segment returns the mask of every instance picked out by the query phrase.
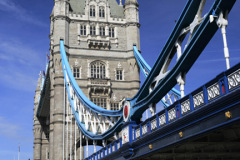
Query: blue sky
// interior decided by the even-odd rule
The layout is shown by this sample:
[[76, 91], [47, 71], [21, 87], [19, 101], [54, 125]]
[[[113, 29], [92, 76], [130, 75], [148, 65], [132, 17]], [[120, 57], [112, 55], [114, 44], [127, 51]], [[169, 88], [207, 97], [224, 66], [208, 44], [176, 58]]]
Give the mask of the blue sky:
[[[48, 37], [50, 29], [49, 25], [50, 23], [49, 16], [52, 10], [53, 4], [53, 0], [0, 0], [0, 79], [0, 160], [8, 160], [17, 158], [18, 144], [21, 143], [21, 149], [20, 158], [21, 160], [30, 158], [32, 160], [33, 150], [33, 134], [32, 130], [33, 118], [33, 105], [35, 91], [39, 72], [45, 69], [46, 53], [49, 48], [49, 39]], [[140, 30], [142, 55], [151, 67], [153, 65], [172, 30], [175, 24], [174, 20], [177, 20], [187, 0], [138, 0], [140, 7], [140, 20], [141, 26]], [[187, 94], [213, 78], [218, 74], [226, 69], [225, 58], [224, 58], [222, 37], [220, 29], [215, 35], [203, 52], [186, 77], [185, 93]], [[240, 14], [240, 1], [237, 1], [229, 16], [229, 25], [227, 28], [227, 37], [230, 56], [230, 65], [232, 66], [240, 62], [240, 32], [238, 31], [240, 24], [239, 16]], [[207, 0], [206, 7], [204, 14], [210, 7], [214, 0]], [[141, 75], [141, 80], [144, 80]]]

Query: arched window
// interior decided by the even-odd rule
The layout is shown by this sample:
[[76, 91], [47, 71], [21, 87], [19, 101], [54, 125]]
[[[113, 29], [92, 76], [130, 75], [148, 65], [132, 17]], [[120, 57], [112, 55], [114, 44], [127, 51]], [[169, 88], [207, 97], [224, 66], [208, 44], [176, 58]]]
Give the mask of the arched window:
[[98, 61], [91, 64], [91, 76], [92, 78], [105, 79], [106, 75], [105, 68], [105, 66], [103, 62]]
[[90, 15], [91, 17], [95, 17], [95, 6], [90, 6]]
[[105, 11], [104, 7], [99, 7], [99, 17], [103, 17], [104, 19], [105, 15]]

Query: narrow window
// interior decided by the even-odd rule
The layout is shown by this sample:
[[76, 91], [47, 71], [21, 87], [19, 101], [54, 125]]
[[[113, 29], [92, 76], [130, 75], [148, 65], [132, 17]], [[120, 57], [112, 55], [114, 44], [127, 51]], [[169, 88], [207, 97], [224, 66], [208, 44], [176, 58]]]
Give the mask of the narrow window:
[[100, 7], [99, 10], [99, 17], [100, 17], [104, 18], [105, 16], [105, 12], [104, 7]]
[[100, 34], [101, 36], [105, 36], [105, 28], [104, 27], [100, 27]]
[[80, 78], [79, 68], [73, 68], [73, 74], [75, 78]]
[[90, 6], [90, 15], [91, 17], [95, 17], [95, 6]]
[[103, 9], [99, 8], [99, 17], [102, 17], [102, 10]]
[[81, 35], [86, 35], [86, 26], [85, 25], [81, 25], [80, 31], [81, 29]]
[[90, 15], [92, 18], [92, 7], [90, 7]]
[[90, 35], [96, 35], [96, 30], [95, 26], [90, 26]]
[[102, 9], [102, 16], [104, 19], [105, 15], [105, 11], [106, 10]]
[[123, 71], [121, 70], [117, 70], [116, 73], [116, 80], [123, 80]]
[[114, 28], [109, 28], [109, 37], [115, 38], [114, 37]]
[[95, 17], [95, 7], [93, 7], [93, 17]]

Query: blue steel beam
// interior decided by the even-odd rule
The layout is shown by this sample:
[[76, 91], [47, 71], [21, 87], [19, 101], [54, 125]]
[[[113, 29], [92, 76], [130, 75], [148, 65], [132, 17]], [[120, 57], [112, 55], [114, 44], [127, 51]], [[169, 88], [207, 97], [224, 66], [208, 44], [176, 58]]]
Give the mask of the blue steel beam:
[[[146, 79], [151, 70], [151, 68], [144, 59], [139, 52], [136, 46], [133, 46], [134, 55], [138, 64], [140, 67], [141, 71], [143, 74], [145, 79]], [[176, 95], [179, 99], [181, 97], [181, 93], [177, 90], [174, 88], [171, 89], [171, 90], [175, 96]], [[168, 104], [162, 99], [160, 100], [162, 104], [163, 104], [165, 108], [169, 106], [169, 104]]]
[[131, 106], [135, 104], [135, 102], [140, 100], [149, 95], [149, 87], [153, 81], [155, 77], [160, 71], [163, 65], [166, 58], [171, 51], [174, 46], [183, 28], [186, 28], [193, 20], [197, 12], [199, 5], [201, 1], [199, 0], [188, 0], [171, 34], [162, 50], [146, 80], [144, 82], [142, 86], [136, 95], [131, 99], [129, 99], [131, 102]]
[[[216, 0], [212, 7], [208, 13], [205, 18], [196, 31], [188, 45], [174, 66], [151, 93], [149, 93], [148, 89], [152, 82], [154, 78], [159, 72], [163, 65], [166, 58], [171, 51], [181, 31], [185, 26], [182, 24], [176, 24], [175, 28], [168, 41], [158, 58], [147, 78], [137, 94], [133, 99], [129, 99], [132, 107], [131, 114], [131, 120], [137, 120], [141, 117], [143, 112], [147, 109], [149, 104], [159, 102], [162, 97], [168, 92], [177, 84], [176, 77], [181, 73], [187, 73], [200, 55], [206, 46], [214, 35], [218, 29], [217, 23], [210, 23], [209, 17], [214, 11], [217, 16], [221, 11], [225, 12], [226, 11], [230, 12], [236, 0]], [[185, 23], [187, 16], [182, 19], [184, 20], [179, 19], [178, 22], [182, 21], [182, 23]], [[193, 14], [196, 13], [190, 9], [188, 14]], [[185, 11], [181, 14], [185, 15]], [[193, 13], [189, 12], [192, 11]]]
[[[141, 117], [143, 112], [147, 109], [149, 104], [156, 103], [173, 88], [176, 84], [176, 79], [177, 75], [181, 72], [187, 73], [196, 60], [215, 33], [219, 27], [214, 23], [210, 23], [208, 17], [214, 10], [216, 15], [221, 11], [230, 11], [236, 0], [216, 0], [213, 6], [206, 17], [193, 36], [191, 40], [181, 56], [173, 68], [162, 80], [153, 91], [149, 95], [149, 87], [156, 76], [160, 71], [163, 65], [166, 58], [171, 51], [183, 28], [187, 27], [191, 23], [195, 16], [199, 5], [200, 1], [189, 0], [186, 5], [174, 29], [162, 51], [143, 85], [138, 92], [134, 98], [130, 99], [131, 107], [132, 105], [131, 114], [131, 120], [137, 120]], [[94, 140], [101, 139], [105, 139], [111, 137], [115, 132], [119, 131], [122, 123], [123, 123], [122, 116], [122, 110], [116, 111], [109, 111], [97, 106], [93, 103], [87, 99], [78, 86], [71, 72], [67, 59], [64, 47], [63, 41], [61, 41], [60, 46], [62, 59], [62, 63], [66, 68], [66, 72], [63, 73], [68, 75], [74, 90], [77, 94], [78, 98], [91, 110], [96, 113], [101, 115], [114, 117], [121, 117], [116, 124], [109, 130], [105, 133], [101, 135], [95, 135], [86, 130], [84, 125], [79, 121], [78, 113], [74, 109], [73, 101], [69, 95], [69, 100], [78, 124], [78, 125], [85, 135]], [[69, 94], [69, 89], [67, 85], [66, 86]]]

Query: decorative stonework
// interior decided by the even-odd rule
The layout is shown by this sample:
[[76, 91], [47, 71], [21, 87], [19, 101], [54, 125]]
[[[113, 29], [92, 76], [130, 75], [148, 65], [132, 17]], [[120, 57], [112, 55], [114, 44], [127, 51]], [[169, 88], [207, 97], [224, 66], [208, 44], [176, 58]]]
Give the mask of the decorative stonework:
[[117, 98], [114, 93], [113, 95], [113, 101], [116, 102]]
[[79, 63], [77, 59], [75, 61], [75, 67], [77, 67]]
[[122, 68], [122, 66], [120, 62], [118, 64], [118, 68]]

